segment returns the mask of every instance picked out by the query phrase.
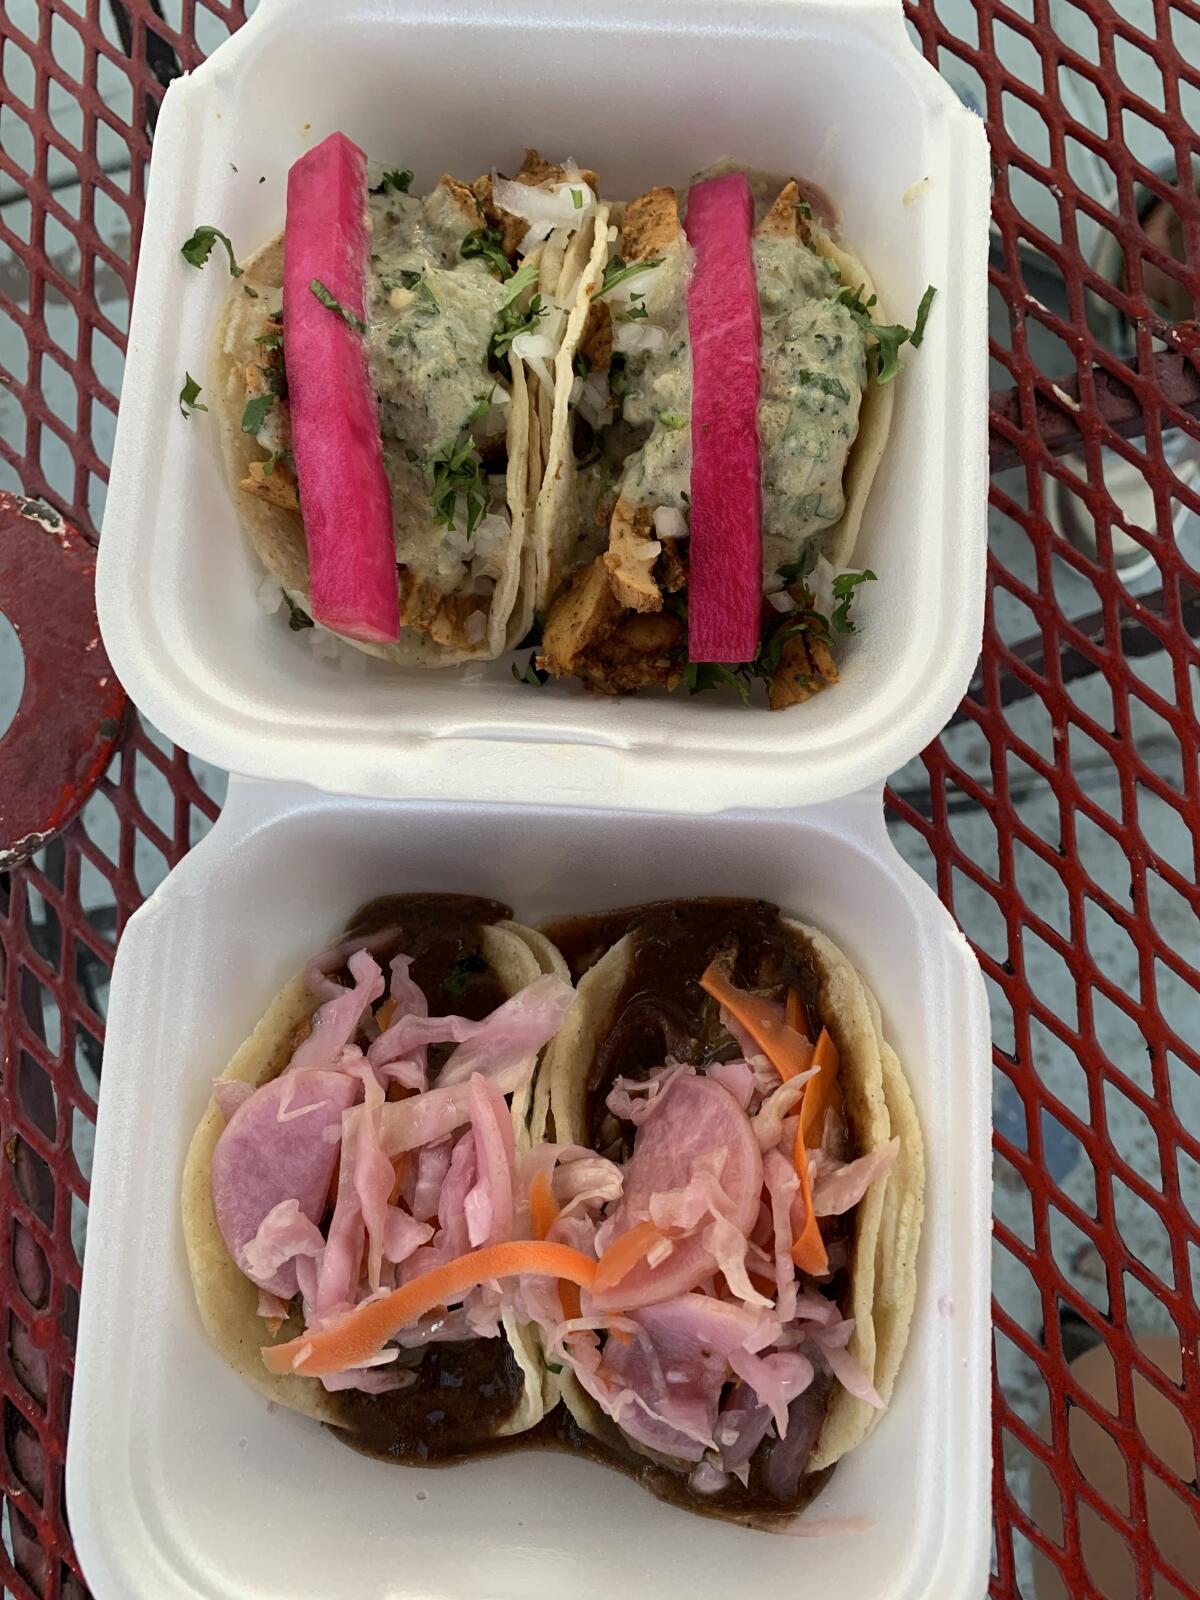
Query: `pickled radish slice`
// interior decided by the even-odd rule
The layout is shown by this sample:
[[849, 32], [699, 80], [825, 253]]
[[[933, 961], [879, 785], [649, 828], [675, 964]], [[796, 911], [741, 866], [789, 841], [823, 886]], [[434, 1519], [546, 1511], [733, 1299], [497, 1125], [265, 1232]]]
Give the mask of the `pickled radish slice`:
[[692, 451], [688, 601], [688, 654], [691, 662], [744, 663], [754, 659], [759, 646], [762, 602], [762, 518], [760, 450], [757, 423], [760, 388], [760, 315], [751, 248], [753, 202], [745, 173], [733, 173], [697, 184], [689, 192], [685, 229], [695, 252], [695, 266], [688, 292], [688, 316], [693, 360]]
[[[293, 450], [309, 561], [312, 614], [317, 622], [347, 637], [370, 642], [395, 641], [399, 632], [399, 605], [391, 498], [362, 329], [368, 249], [365, 153], [341, 133], [334, 133], [295, 162], [289, 171], [284, 246], [284, 344]], [[321, 299], [311, 285], [322, 286]]]

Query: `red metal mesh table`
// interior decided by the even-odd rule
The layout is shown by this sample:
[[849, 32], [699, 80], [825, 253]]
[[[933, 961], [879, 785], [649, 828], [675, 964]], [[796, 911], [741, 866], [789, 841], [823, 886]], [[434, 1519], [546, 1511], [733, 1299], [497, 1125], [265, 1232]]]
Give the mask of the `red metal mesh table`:
[[[913, 39], [987, 119], [993, 155], [993, 540], [984, 649], [975, 680], [951, 726], [888, 791], [894, 836], [925, 869], [975, 945], [992, 994], [997, 1108], [993, 1596], [1200, 1596], [1200, 1360], [1200, 1128], [1195, 1004], [1200, 983], [1200, 777], [1195, 707], [1200, 578], [1176, 535], [1180, 517], [1200, 507], [1184, 444], [1199, 439], [1200, 204], [1190, 176], [1200, 144], [1200, 6], [1193, 0], [928, 1], [906, 7]], [[83, 734], [76, 778], [52, 798], [56, 825], [82, 802], [105, 738], [117, 750], [76, 820], [0, 878], [3, 1079], [0, 1083], [0, 1375], [3, 1592], [19, 1597], [85, 1595], [64, 1512], [63, 1466], [107, 977], [122, 926], [164, 866], [177, 862], [217, 813], [211, 783], [118, 704]], [[0, 481], [56, 506], [90, 543], [96, 539], [155, 113], [166, 84], [244, 20], [244, 7], [211, 0], [0, 0], [0, 349], [18, 353], [0, 373]], [[26, 635], [27, 694], [52, 689], [64, 708], [80, 699], [49, 646], [40, 656]], [[22, 566], [22, 603], [54, 612], [59, 555]], [[10, 734], [0, 737], [0, 793], [20, 787]], [[1102, 1381], [1084, 1383], [1071, 1358], [1088, 1345]]]

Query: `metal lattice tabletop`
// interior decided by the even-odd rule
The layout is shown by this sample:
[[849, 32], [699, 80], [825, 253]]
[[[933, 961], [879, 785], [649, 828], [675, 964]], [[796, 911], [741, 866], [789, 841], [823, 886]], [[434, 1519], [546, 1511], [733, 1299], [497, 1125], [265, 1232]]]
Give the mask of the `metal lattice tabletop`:
[[[990, 990], [995, 1041], [995, 1345], [993, 1597], [1200, 1597], [1200, 1309], [1200, 771], [1195, 703], [1200, 670], [1200, 324], [1200, 5], [1194, 0], [925, 0], [905, 7], [914, 41], [987, 121], [993, 155], [991, 560], [984, 651], [971, 689], [942, 737], [892, 780], [889, 818], [897, 845], [934, 883], [977, 950]], [[217, 815], [222, 778], [165, 743], [127, 708], [97, 645], [88, 673], [68, 645], [96, 632], [90, 581], [120, 379], [151, 138], [163, 89], [244, 20], [245, 6], [202, 0], [0, 0], [0, 488], [40, 498], [71, 526], [0, 500], [0, 607], [20, 629], [25, 655], [25, 699], [0, 745], [0, 822], [35, 836], [0, 878], [3, 1075], [0, 1085], [0, 1370], [3, 1593], [21, 1597], [85, 1595], [65, 1518], [62, 1475], [108, 977], [124, 921]]]

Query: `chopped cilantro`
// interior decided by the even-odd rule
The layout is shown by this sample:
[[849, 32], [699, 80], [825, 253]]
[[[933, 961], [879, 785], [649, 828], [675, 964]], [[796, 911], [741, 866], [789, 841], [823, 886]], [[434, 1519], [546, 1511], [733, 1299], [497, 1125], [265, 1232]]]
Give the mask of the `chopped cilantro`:
[[460, 248], [460, 253], [465, 259], [480, 258], [486, 262], [491, 272], [502, 282], [513, 276], [513, 270], [505, 254], [500, 233], [492, 228], [483, 227], [470, 231], [463, 239]]
[[801, 198], [795, 204], [795, 208], [801, 216], [808, 220], [812, 220], [813, 216], [813, 210], [811, 205], [808, 201]]
[[661, 425], [671, 430], [680, 430], [688, 426], [689, 418], [686, 414], [664, 410], [657, 413], [657, 419]]
[[910, 336], [910, 343], [915, 347], [919, 347], [922, 343], [929, 314], [936, 291], [933, 285], [928, 285], [918, 306], [914, 329]]
[[[634, 305], [626, 310], [617, 313], [617, 322], [628, 323], [646, 319], [648, 315], [645, 305]], [[635, 296], [634, 299], [641, 300], [642, 296]]]
[[282, 593], [287, 606], [289, 614], [288, 626], [291, 631], [301, 631], [314, 626], [313, 620], [303, 609], [296, 605], [284, 589]]
[[585, 379], [591, 374], [591, 363], [588, 357], [581, 351], [576, 351], [573, 360], [573, 370], [576, 375]]
[[185, 370], [185, 380], [178, 397], [179, 407], [181, 413], [186, 419], [192, 411], [208, 411], [207, 405], [200, 403], [198, 399], [201, 392], [201, 386]]
[[257, 337], [255, 342], [265, 349], [273, 349], [281, 347], [283, 336], [282, 329], [273, 328], [266, 333]]
[[806, 581], [815, 569], [818, 558], [818, 551], [815, 543], [810, 543], [803, 547], [800, 557], [796, 561], [786, 564], [778, 569], [779, 576], [784, 580], [785, 585]]
[[598, 299], [618, 284], [637, 274], [661, 265], [663, 258], [650, 258], [626, 264], [620, 256], [615, 256], [606, 264], [600, 286], [597, 290], [594, 298]]
[[414, 176], [413, 171], [408, 169], [392, 169], [384, 172], [382, 178], [381, 193], [391, 189], [401, 193], [408, 193]]
[[219, 240], [223, 244], [228, 255], [230, 274], [235, 278], [243, 276], [243, 270], [237, 263], [229, 236], [212, 226], [202, 225], [197, 227], [191, 236], [181, 247], [181, 254], [190, 265], [198, 269], [203, 267], [208, 260], [215, 243]]
[[839, 634], [848, 634], [856, 631], [856, 627], [850, 619], [850, 610], [857, 588], [864, 582], [876, 580], [876, 575], [869, 568], [861, 572], [846, 571], [838, 573], [833, 580], [833, 596], [836, 603], [830, 619], [833, 627]]
[[546, 1366], [547, 1370], [551, 1373], [557, 1375], [561, 1373], [563, 1369], [561, 1364], [547, 1361]]
[[242, 290], [245, 295], [252, 299], [259, 299], [258, 291], [248, 284], [242, 286]]
[[915, 327], [911, 330], [899, 324], [885, 325], [876, 323], [871, 316], [871, 310], [878, 298], [873, 294], [864, 302], [862, 284], [858, 290], [842, 289], [835, 298], [840, 303], [846, 306], [850, 314], [865, 332], [873, 334], [877, 343], [876, 355], [877, 381], [881, 384], [891, 381], [900, 370], [899, 350], [906, 341], [918, 346], [922, 342], [931, 305], [936, 291], [932, 286], [928, 286], [919, 305]]
[[271, 391], [254, 397], [247, 402], [241, 421], [241, 431], [255, 436], [262, 429], [268, 412], [275, 402], [276, 397]]
[[534, 287], [538, 283], [540, 269], [538, 263], [527, 263], [520, 267], [507, 283], [504, 294], [500, 302], [500, 309], [508, 308], [527, 288]]
[[846, 403], [850, 401], [850, 393], [844, 383], [832, 375], [804, 368], [797, 370], [798, 381], [802, 386], [816, 389], [821, 393]]
[[282, 447], [272, 452], [262, 467], [263, 474], [269, 476], [273, 474], [277, 466], [281, 463], [294, 470], [294, 458], [290, 447]]
[[583, 208], [584, 202], [582, 191], [575, 188], [570, 189], [574, 209], [579, 210]]
[[725, 686], [732, 686], [745, 704], [749, 704], [750, 684], [744, 673], [716, 663], [694, 663], [689, 661], [683, 665], [683, 677], [691, 695], [708, 689]]
[[465, 956], [458, 961], [444, 984], [445, 992], [456, 1000], [463, 994], [470, 980], [471, 976], [487, 969], [487, 963], [480, 953], [474, 952]]
[[324, 284], [318, 278], [313, 278], [309, 285], [311, 293], [325, 306], [341, 318], [348, 326], [361, 333], [366, 333], [366, 324], [358, 316], [344, 307]]
[[[466, 533], [470, 537], [487, 509], [489, 501], [488, 487], [475, 452], [475, 442], [465, 428], [457, 439], [430, 458], [434, 484], [430, 497], [435, 525], [455, 530], [458, 498], [462, 497], [465, 503]], [[466, 427], [475, 417], [474, 411]]]
[[464, 426], [468, 428], [487, 414], [493, 402], [495, 391], [495, 385], [487, 393], [478, 395], [472, 408], [466, 419]]
[[503, 365], [507, 360], [514, 338], [523, 332], [532, 330], [541, 317], [546, 316], [548, 308], [542, 307], [540, 295], [533, 295], [528, 312], [523, 312], [513, 305], [506, 305], [501, 309], [489, 346], [489, 358], [494, 365]]

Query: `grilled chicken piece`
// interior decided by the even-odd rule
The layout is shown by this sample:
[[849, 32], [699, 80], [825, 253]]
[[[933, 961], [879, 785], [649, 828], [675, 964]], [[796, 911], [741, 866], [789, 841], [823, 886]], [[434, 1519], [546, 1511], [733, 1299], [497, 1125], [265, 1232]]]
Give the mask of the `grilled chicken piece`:
[[661, 255], [682, 242], [683, 232], [679, 214], [678, 200], [674, 189], [667, 187], [655, 187], [627, 204], [621, 226], [621, 253], [626, 261], [640, 260]]
[[806, 244], [810, 243], [811, 230], [808, 218], [799, 209], [802, 199], [795, 180], [791, 180], [783, 189], [755, 231], [758, 236], [797, 239]]
[[613, 591], [623, 607], [639, 612], [659, 612], [662, 607], [662, 595], [652, 573], [661, 550], [654, 536], [653, 508], [646, 506], [634, 507], [622, 499], [617, 502], [610, 527], [609, 548], [602, 559], [609, 573]]
[[[491, 174], [484, 174], [470, 188], [482, 210], [486, 223], [500, 231], [503, 251], [511, 259], [515, 258], [521, 241], [530, 227], [528, 222], [497, 207], [494, 203]], [[562, 166], [548, 162], [534, 149], [526, 148], [521, 167], [514, 177], [515, 181], [534, 187], [547, 182], [562, 182], [567, 180], [567, 172]], [[591, 187], [594, 192], [598, 192], [598, 176], [590, 169], [580, 169], [579, 178]]]
[[280, 508], [297, 512], [300, 510], [296, 480], [290, 469], [281, 462], [277, 462], [272, 472], [265, 473], [265, 462], [253, 461], [248, 466], [248, 477], [240, 481], [239, 486], [243, 491]]

